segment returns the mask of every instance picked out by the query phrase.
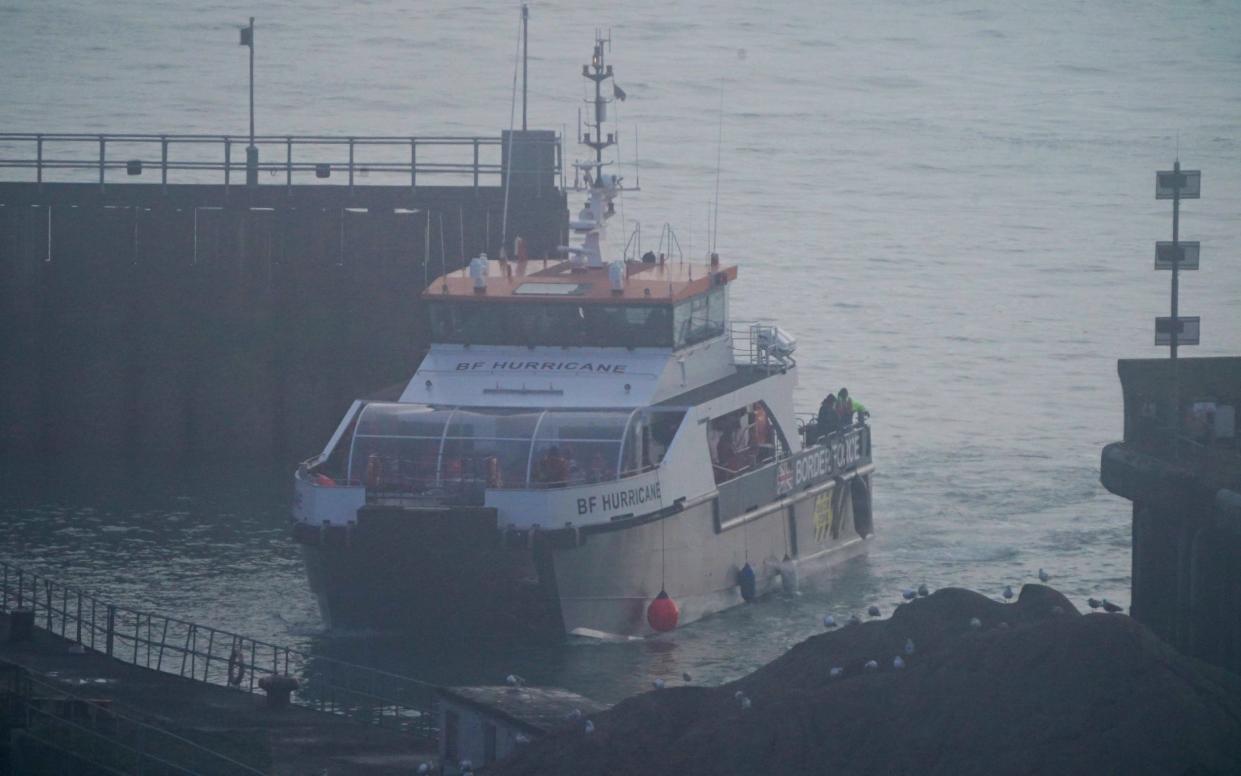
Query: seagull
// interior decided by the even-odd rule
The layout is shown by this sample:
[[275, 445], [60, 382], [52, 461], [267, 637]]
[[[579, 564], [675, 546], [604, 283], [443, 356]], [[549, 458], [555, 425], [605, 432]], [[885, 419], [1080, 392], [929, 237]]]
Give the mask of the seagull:
[[740, 705], [742, 710], [747, 710], [751, 707], [752, 703], [748, 697], [743, 695], [740, 700]]
[[906, 588], [901, 591], [902, 597], [904, 600], [909, 601], [913, 600], [916, 596], [916, 591], [912, 589]]
[[657, 678], [653, 681], [653, 685], [655, 689], [664, 689], [665, 685], [665, 681], [661, 678]]
[[1042, 568], [1038, 569], [1038, 576], [1039, 580], [1043, 583], [1047, 583], [1050, 579], [1050, 575]]
[[1096, 609], [1100, 608], [1104, 603], [1098, 599], [1090, 597], [1087, 602], [1091, 609]]
[[1111, 602], [1106, 598], [1102, 600], [1101, 605], [1105, 612], [1110, 613], [1118, 613], [1123, 611], [1123, 607], [1120, 606]]
[[692, 682], [692, 676], [687, 672], [682, 673], [682, 679], [687, 683]]
[[831, 629], [836, 627], [837, 625], [836, 621], [833, 615], [829, 614], [824, 616], [823, 620], [823, 624], [825, 628]]
[[899, 655], [893, 658], [893, 669], [900, 670], [904, 668], [906, 664], [902, 657], [901, 658]]
[[506, 682], [509, 686], [516, 687], [520, 687], [525, 684], [525, 680], [522, 678], [514, 674], [509, 674], [506, 678]]
[[835, 679], [841, 677], [845, 670], [841, 667], [832, 667], [829, 672], [830, 678]]
[[973, 617], [969, 622], [969, 626], [973, 629], [977, 630], [981, 628], [982, 624], [981, 620], [977, 617]]
[[1006, 601], [1010, 600], [1014, 597], [1014, 593], [1012, 589], [1011, 585], [1005, 585], [1003, 592], [1003, 597]]
[[906, 655], [913, 655], [915, 652], [915, 645], [912, 638], [907, 638], [904, 647], [904, 651]]
[[881, 613], [878, 606], [872, 604], [867, 611], [869, 616], [873, 618], [875, 617], [879, 617]]
[[[522, 733], [518, 733], [514, 738], [514, 743], [521, 745], [526, 744], [530, 742], [530, 738], [526, 735]], [[424, 773], [424, 772], [420, 770], [420, 773]]]
[[739, 701], [745, 697], [745, 692], [739, 690], [734, 693], [734, 699]]
[[867, 661], [864, 665], [864, 669], [868, 671], [876, 671], [878, 668], [878, 662], [872, 659]]
[[586, 720], [584, 727], [584, 733], [589, 734], [593, 733], [595, 729], [594, 723], [590, 720]]
[[929, 595], [929, 590], [926, 584], [924, 583], [919, 585], [917, 592], [918, 596], [925, 597]]
[[582, 713], [580, 709], [574, 708], [566, 715], [566, 719], [570, 721], [576, 721], [582, 719]]

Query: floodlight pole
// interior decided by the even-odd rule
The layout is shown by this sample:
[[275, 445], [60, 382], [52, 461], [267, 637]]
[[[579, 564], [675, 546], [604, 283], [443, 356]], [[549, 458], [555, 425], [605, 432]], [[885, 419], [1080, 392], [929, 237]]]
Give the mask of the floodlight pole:
[[258, 182], [258, 151], [255, 145], [255, 133], [254, 60], [255, 52], [254, 29], [255, 17], [249, 17], [248, 35], [243, 34], [243, 44], [249, 48], [249, 143], [246, 153], [246, 181], [248, 186], [255, 186]]

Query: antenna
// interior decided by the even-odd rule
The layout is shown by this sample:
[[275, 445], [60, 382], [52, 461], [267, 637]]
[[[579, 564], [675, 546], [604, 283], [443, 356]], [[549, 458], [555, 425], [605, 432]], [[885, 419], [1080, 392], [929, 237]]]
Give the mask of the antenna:
[[720, 80], [719, 113], [717, 141], [717, 160], [715, 189], [714, 210], [710, 240], [710, 254], [717, 253], [718, 208], [720, 192], [720, 181], [722, 146], [723, 111], [724, 101], [724, 80], [722, 75]]
[[640, 190], [640, 173], [638, 147], [638, 125], [635, 123], [634, 153], [635, 157], [634, 165], [635, 175], [635, 188]]
[[528, 29], [529, 11], [528, 4], [523, 3], [521, 7], [521, 17], [522, 39], [521, 45], [522, 53], [522, 130], [527, 132], [527, 106], [528, 84]]

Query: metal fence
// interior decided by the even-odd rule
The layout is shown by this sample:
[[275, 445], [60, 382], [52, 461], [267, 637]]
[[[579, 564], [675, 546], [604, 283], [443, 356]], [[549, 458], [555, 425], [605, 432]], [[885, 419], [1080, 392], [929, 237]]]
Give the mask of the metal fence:
[[[253, 145], [260, 151], [254, 168], [259, 180], [273, 179], [287, 187], [308, 182], [327, 182], [335, 174], [343, 174], [350, 189], [358, 178], [369, 178], [368, 182], [415, 187], [429, 175], [441, 184], [503, 185], [504, 168], [502, 162], [503, 139], [499, 137], [443, 136], [409, 137], [381, 136], [287, 136], [255, 136]], [[150, 171], [159, 174], [159, 183], [212, 183], [227, 186], [244, 184], [248, 170], [246, 150], [251, 140], [245, 136], [189, 134], [0, 133], [0, 174], [9, 179], [12, 171], [23, 171], [40, 185], [59, 174], [58, 179], [94, 181], [102, 188], [108, 184], [108, 173], [131, 180]], [[522, 138], [520, 145], [545, 144], [552, 146], [554, 167], [547, 172], [554, 176], [561, 174], [561, 139]], [[170, 172], [179, 174], [179, 180], [170, 181]]]
[[53, 767], [67, 774], [89, 764], [91, 771], [121, 774], [168, 775], [263, 774], [261, 770], [169, 731], [144, 722], [110, 702], [87, 698], [32, 678], [23, 670], [19, 687], [0, 687], [0, 692], [20, 706], [9, 710], [9, 724], [18, 727], [11, 732], [8, 756], [12, 773], [23, 773], [27, 767], [41, 767], [41, 773]]
[[124, 662], [202, 682], [253, 692], [260, 691], [259, 680], [267, 674], [289, 674], [300, 681], [292, 699], [295, 704], [349, 717], [364, 723], [393, 727], [430, 740], [435, 734], [433, 685], [407, 677], [306, 652], [179, 619], [106, 603], [95, 596], [0, 560], [0, 604], [6, 612], [18, 608], [33, 609], [36, 626]]

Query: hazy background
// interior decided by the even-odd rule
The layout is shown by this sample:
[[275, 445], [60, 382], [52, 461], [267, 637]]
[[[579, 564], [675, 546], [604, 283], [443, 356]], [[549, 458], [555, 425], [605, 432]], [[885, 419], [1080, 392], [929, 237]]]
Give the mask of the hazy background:
[[[732, 298], [735, 318], [773, 316], [799, 338], [802, 410], [813, 411], [824, 391], [845, 385], [873, 412], [878, 536], [870, 554], [822, 589], [729, 612], [650, 644], [460, 651], [452, 660], [414, 640], [323, 634], [287, 529], [288, 473], [190, 473], [119, 484], [57, 471], [49, 488], [33, 490], [12, 471], [0, 498], [1, 554], [130, 603], [443, 681], [493, 683], [511, 670], [610, 700], [645, 686], [651, 677], [690, 671], [709, 682], [732, 678], [815, 631], [822, 613], [892, 605], [900, 586], [964, 584], [993, 594], [1046, 566], [1075, 600], [1097, 593], [1128, 602], [1129, 505], [1098, 485], [1099, 448], [1122, 433], [1117, 357], [1154, 357], [1153, 318], [1168, 311], [1168, 274], [1153, 271], [1153, 242], [1170, 236], [1171, 204], [1154, 200], [1154, 170], [1170, 168], [1178, 147], [1185, 167], [1203, 169], [1203, 199], [1182, 207], [1181, 238], [1202, 241], [1202, 271], [1182, 275], [1182, 313], [1202, 315], [1202, 344], [1185, 355], [1241, 354], [1241, 2], [942, 2], [878, 0], [867, 3], [531, 3], [530, 126], [574, 132], [595, 28], [611, 29], [617, 81], [630, 96], [619, 108], [623, 172], [633, 181], [634, 145], [640, 153], [642, 192], [628, 196], [611, 235], [617, 243], [640, 219], [648, 236], [671, 221], [684, 247], [704, 252], [724, 91], [718, 251], [742, 270]], [[235, 28], [257, 15], [258, 132], [284, 134], [497, 134], [510, 120], [519, 5], [511, 3], [279, 2], [265, 3], [0, 3], [0, 131], [245, 132], [247, 60]]]

